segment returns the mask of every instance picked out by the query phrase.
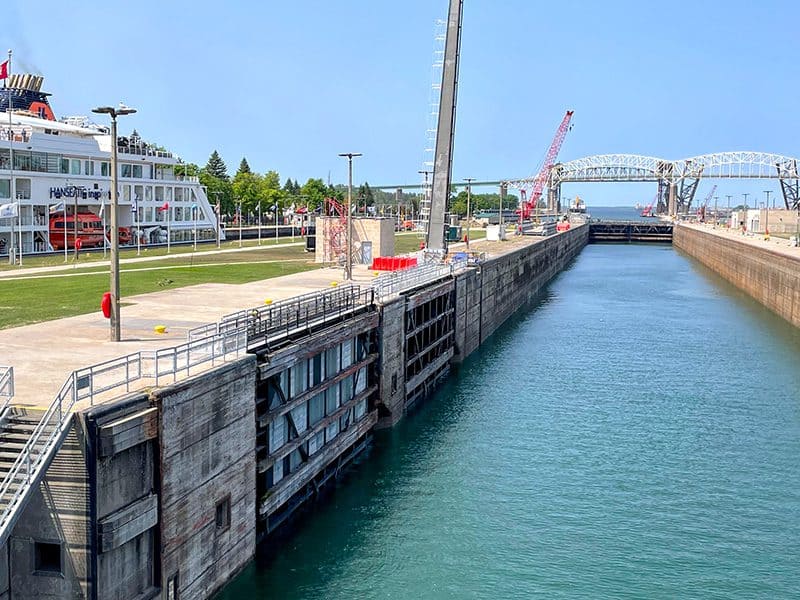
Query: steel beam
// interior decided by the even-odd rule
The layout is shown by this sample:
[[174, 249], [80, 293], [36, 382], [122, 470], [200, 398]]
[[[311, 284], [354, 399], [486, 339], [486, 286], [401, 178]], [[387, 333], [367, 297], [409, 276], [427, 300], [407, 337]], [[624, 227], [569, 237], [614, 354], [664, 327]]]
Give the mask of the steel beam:
[[790, 160], [776, 163], [777, 172], [780, 178], [780, 183], [786, 209], [793, 210], [800, 210], [800, 178], [798, 174], [797, 159]]
[[431, 203], [426, 244], [428, 249], [446, 251], [445, 218], [448, 206], [452, 166], [452, 156], [456, 114], [458, 75], [463, 0], [450, 0], [441, 89], [437, 132]]

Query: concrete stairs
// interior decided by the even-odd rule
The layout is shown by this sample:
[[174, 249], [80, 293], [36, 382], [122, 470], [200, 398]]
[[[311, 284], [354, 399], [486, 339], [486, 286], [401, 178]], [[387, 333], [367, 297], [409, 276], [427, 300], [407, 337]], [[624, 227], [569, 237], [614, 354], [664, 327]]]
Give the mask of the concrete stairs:
[[[10, 473], [38, 425], [44, 413], [43, 411], [20, 408], [11, 406], [0, 423], [0, 482], [5, 485]], [[25, 462], [9, 482], [6, 489], [0, 488], [0, 538], [6, 537], [16, 514], [24, 505], [25, 497], [31, 486], [29, 483], [27, 458], [22, 458]], [[46, 441], [55, 430], [55, 424], [44, 427], [30, 454], [31, 463], [41, 456]], [[18, 493], [22, 494], [24, 498], [18, 500], [10, 512], [8, 510]]]

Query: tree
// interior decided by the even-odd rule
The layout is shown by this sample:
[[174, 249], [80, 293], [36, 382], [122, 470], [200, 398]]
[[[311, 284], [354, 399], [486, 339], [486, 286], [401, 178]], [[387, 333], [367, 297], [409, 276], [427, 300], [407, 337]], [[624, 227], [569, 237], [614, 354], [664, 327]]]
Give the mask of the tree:
[[229, 177], [225, 163], [216, 150], [214, 150], [210, 156], [203, 170], [208, 174], [224, 181], [229, 181]]
[[373, 206], [375, 202], [375, 199], [372, 191], [368, 183], [366, 182], [360, 186], [356, 194], [356, 198], [358, 198], [358, 201], [366, 206]]
[[231, 182], [220, 179], [210, 175], [203, 170], [199, 175], [200, 182], [206, 189], [206, 194], [212, 206], [216, 205], [217, 199], [219, 199], [221, 214], [233, 214], [235, 211], [235, 206]]
[[246, 157], [243, 157], [240, 163], [239, 170], [238, 168], [237, 174], [240, 173], [249, 173], [252, 171], [251, 170], [248, 163], [246, 159]]
[[313, 211], [322, 206], [327, 195], [327, 187], [321, 178], [309, 178], [305, 184], [300, 189], [300, 195], [306, 196], [309, 210]]
[[200, 174], [200, 170], [199, 166], [193, 163], [179, 163], [174, 166], [174, 174], [181, 177], [186, 176], [190, 176], [195, 177]]
[[259, 201], [263, 199], [262, 181], [262, 177], [256, 173], [248, 172], [236, 174], [232, 182], [233, 193], [236, 201], [241, 202], [243, 211], [254, 212], [257, 208]]
[[271, 170], [264, 175], [261, 180], [261, 197], [265, 203], [264, 207], [268, 210], [280, 210], [288, 200], [289, 197], [280, 186], [280, 177], [277, 171]]

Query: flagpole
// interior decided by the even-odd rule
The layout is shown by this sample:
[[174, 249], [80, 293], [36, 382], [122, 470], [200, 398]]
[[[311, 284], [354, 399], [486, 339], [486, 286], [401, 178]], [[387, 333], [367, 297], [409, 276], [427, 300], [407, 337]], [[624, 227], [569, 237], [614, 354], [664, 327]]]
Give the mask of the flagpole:
[[[11, 106], [11, 92], [8, 83], [8, 79], [11, 75], [11, 68], [12, 50], [8, 49], [8, 66], [4, 82], [4, 86], [7, 92], [7, 109], [9, 132], [9, 155], [10, 163], [9, 167], [10, 177], [10, 194], [12, 203], [16, 201], [14, 170], [13, 141]], [[12, 220], [11, 246], [9, 254], [9, 264], [16, 264], [15, 236], [13, 230], [13, 218]]]
[[140, 256], [141, 246], [141, 233], [139, 225], [138, 216], [138, 199], [134, 198], [135, 204], [136, 202], [136, 207], [134, 213], [134, 217], [136, 226], [137, 244], [137, 256]]
[[105, 260], [107, 253], [107, 235], [106, 228], [105, 209], [105, 205], [104, 200], [101, 200], [102, 225], [103, 231], [103, 256]]
[[68, 262], [67, 236], [67, 227], [66, 200], [64, 200], [62, 210], [62, 220], [64, 235], [64, 263]]
[[279, 208], [276, 200], [275, 207], [275, 241], [276, 245], [278, 242], [278, 234], [279, 230], [278, 221], [278, 216]]
[[171, 246], [170, 247], [171, 241], [171, 207], [167, 206], [167, 230], [168, 235], [167, 240], [167, 252], [169, 255]]
[[18, 199], [17, 201], [17, 216], [18, 220], [19, 242], [19, 250], [18, 254], [19, 260], [19, 265], [22, 266], [23, 254], [22, 226], [21, 219], [21, 206]]
[[261, 200], [259, 200], [258, 205], [258, 244], [260, 247], [261, 243], [261, 227], [262, 223], [261, 204]]

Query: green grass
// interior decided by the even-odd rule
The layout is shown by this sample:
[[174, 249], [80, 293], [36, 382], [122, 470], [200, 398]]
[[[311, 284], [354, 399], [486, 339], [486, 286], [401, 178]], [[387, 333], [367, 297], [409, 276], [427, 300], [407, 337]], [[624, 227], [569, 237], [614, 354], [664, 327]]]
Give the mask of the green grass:
[[[195, 250], [191, 244], [172, 245], [168, 254], [166, 246], [151, 247], [143, 246], [139, 255], [136, 248], [126, 247], [121, 248], [119, 255], [120, 259], [156, 257], [169, 255], [176, 256], [190, 254]], [[65, 263], [63, 252], [58, 254], [45, 256], [29, 255], [23, 255], [23, 267], [9, 265], [5, 262], [0, 264], [0, 271], [11, 270], [17, 270], [24, 271], [25, 268], [38, 267], [61, 266], [65, 264], [74, 264], [73, 251], [68, 251], [68, 259]], [[108, 255], [104, 258], [102, 248], [83, 250], [79, 253], [79, 264], [108, 260]], [[271, 246], [291, 243], [291, 238], [281, 238], [277, 244], [274, 238], [263, 238], [261, 246]], [[198, 243], [197, 252], [212, 251], [217, 250], [215, 242]], [[221, 250], [239, 248], [238, 240], [221, 242]], [[243, 240], [242, 247], [258, 247], [258, 240]], [[302, 242], [304, 238], [297, 236], [294, 242]]]
[[[169, 259], [122, 264], [120, 277], [122, 299], [129, 296], [204, 283], [221, 283], [238, 284], [310, 270], [319, 267], [313, 263], [313, 255], [306, 253], [302, 246], [288, 246], [269, 249], [265, 241], [265, 248], [238, 253], [226, 253], [195, 256], [191, 255], [191, 246], [175, 247]], [[81, 261], [89, 264], [72, 269], [44, 274], [26, 273], [23, 267], [13, 279], [0, 279], [0, 329], [12, 327], [98, 311], [101, 297], [109, 288], [108, 266], [92, 265], [87, 255], [92, 254], [95, 260], [102, 260], [102, 252], [92, 252], [81, 255]], [[418, 250], [420, 239], [416, 234], [401, 234], [396, 236], [395, 252], [401, 254]], [[26, 266], [63, 265], [63, 258], [50, 256], [26, 259]], [[165, 248], [149, 249], [143, 256], [158, 256], [167, 254]], [[485, 237], [485, 230], [473, 229], [470, 236], [473, 240]], [[121, 257], [136, 256], [136, 251], [125, 250]], [[226, 247], [239, 247], [237, 241], [225, 243]], [[213, 250], [213, 244], [200, 249]]]
[[[0, 281], [0, 329], [12, 327], [98, 311], [102, 295], [109, 289], [109, 277], [106, 269], [100, 272], [74, 277], [49, 278], [33, 277], [20, 280]], [[127, 296], [212, 282], [235, 284], [250, 282], [315, 269], [316, 265], [305, 261], [291, 262], [270, 257], [261, 257], [278, 262], [242, 262], [235, 264], [217, 264], [199, 267], [186, 264], [174, 269], [150, 271], [135, 270], [121, 273], [121, 295], [123, 300]], [[153, 261], [162, 264], [168, 261]], [[218, 258], [231, 256], [222, 255]]]

